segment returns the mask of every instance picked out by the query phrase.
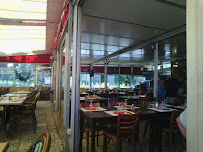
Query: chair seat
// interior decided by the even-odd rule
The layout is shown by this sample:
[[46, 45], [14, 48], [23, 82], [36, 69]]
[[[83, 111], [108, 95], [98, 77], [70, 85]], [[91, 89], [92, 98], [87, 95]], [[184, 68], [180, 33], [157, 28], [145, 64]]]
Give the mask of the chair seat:
[[[179, 128], [173, 128], [172, 132], [175, 133], [180, 132]], [[168, 132], [170, 132], [170, 128], [169, 127], [167, 128], [163, 128], [163, 131]]]
[[[96, 130], [97, 131], [105, 129], [107, 126], [108, 125], [96, 125], [95, 131]], [[89, 130], [91, 130], [91, 125], [87, 123], [84, 123], [84, 129]]]
[[[102, 131], [105, 133], [109, 134], [109, 135], [117, 137], [117, 127], [108, 127], [110, 128], [106, 128]], [[132, 135], [133, 134], [127, 133], [124, 134], [123, 132], [121, 135], [120, 133], [120, 137], [128, 137]]]

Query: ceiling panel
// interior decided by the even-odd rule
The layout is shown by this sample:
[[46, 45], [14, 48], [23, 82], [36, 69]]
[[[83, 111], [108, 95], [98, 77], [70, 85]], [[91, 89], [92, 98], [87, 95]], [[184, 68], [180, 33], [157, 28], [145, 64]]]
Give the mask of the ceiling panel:
[[166, 30], [162, 30], [151, 28], [146, 28], [145, 26], [141, 26], [134, 24], [120, 22], [113, 20], [109, 20], [96, 17], [94, 17], [83, 15], [82, 18], [82, 31], [85, 32], [96, 34], [101, 34], [103, 35], [116, 37], [121, 38], [127, 38], [137, 40], [145, 40], [149, 38], [150, 37], [148, 36], [153, 37], [160, 34], [164, 32], [166, 32]]
[[162, 3], [159, 2], [154, 0], [119, 0], [115, 1], [111, 0], [86, 0], [82, 9], [83, 13], [84, 14], [96, 16], [103, 17], [116, 20], [120, 20], [120, 21], [143, 25], [168, 30], [184, 25], [186, 22], [186, 10], [182, 9]]
[[9, 55], [13, 55], [20, 52], [21, 53], [32, 54], [32, 51], [37, 50], [45, 50], [46, 34], [46, 26], [22, 26], [0, 25], [0, 50], [1, 54]]
[[30, 1], [18, 0], [1, 0], [0, 3], [0, 18], [13, 19], [33, 19], [42, 20], [46, 20], [47, 2], [47, 0], [34, 0]]

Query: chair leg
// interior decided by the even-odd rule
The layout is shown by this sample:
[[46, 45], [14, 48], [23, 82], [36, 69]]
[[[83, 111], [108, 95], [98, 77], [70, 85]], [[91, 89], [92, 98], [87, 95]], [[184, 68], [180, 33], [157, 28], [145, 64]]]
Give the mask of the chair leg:
[[34, 133], [35, 133], [36, 129], [36, 117], [34, 112], [32, 115], [32, 121]]
[[161, 152], [162, 148], [162, 129], [160, 127], [159, 134], [158, 147], [158, 152]]
[[107, 137], [108, 136], [104, 135], [103, 142], [103, 152], [107, 152]]
[[98, 136], [99, 132], [100, 131], [97, 131], [97, 147], [99, 142]]
[[146, 135], [149, 124], [149, 120], [148, 122], [147, 120], [145, 125], [143, 138], [144, 139]]
[[134, 134], [132, 137], [132, 146], [133, 152], [136, 152], [136, 136]]
[[89, 132], [88, 131], [86, 132], [87, 138], [87, 152], [89, 152]]
[[116, 152], [121, 152], [122, 150], [122, 140], [118, 139], [117, 140]]
[[169, 133], [169, 152], [172, 152], [172, 133]]

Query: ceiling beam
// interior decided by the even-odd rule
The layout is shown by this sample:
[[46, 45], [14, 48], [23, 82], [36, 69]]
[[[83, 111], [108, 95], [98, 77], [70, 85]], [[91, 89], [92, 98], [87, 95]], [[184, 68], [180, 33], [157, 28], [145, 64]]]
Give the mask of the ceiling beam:
[[155, 0], [169, 5], [183, 9], [186, 9], [186, 6], [178, 4], [174, 2], [166, 0]]
[[168, 31], [169, 30], [165, 29], [158, 27], [148, 25], [135, 23], [131, 22], [123, 21], [124, 20], [119, 20], [111, 18], [103, 17], [104, 16], [99, 16], [88, 14], [81, 14], [85, 16], [97, 18], [107, 20], [115, 22], [118, 22], [128, 24], [139, 26], [148, 28], [160, 30], [164, 31]]
[[129, 46], [128, 46], [113, 53], [107, 56], [95, 61], [89, 64], [92, 65], [101, 61], [104, 61], [105, 60], [116, 56], [130, 51], [139, 49], [144, 48], [144, 47], [160, 41], [177, 35], [182, 33], [186, 31], [186, 25], [180, 27], [165, 33], [152, 38], [145, 41], [137, 44], [137, 42], [134, 43]]

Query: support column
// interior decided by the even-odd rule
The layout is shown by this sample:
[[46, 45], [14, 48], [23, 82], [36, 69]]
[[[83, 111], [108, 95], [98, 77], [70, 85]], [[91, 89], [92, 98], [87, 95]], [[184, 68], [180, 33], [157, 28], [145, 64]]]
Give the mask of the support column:
[[70, 98], [70, 85], [71, 67], [71, 50], [72, 32], [72, 16], [73, 12], [72, 11], [73, 9], [71, 4], [69, 4], [69, 9], [68, 26], [68, 32], [66, 34], [66, 39], [65, 46], [66, 44], [65, 61], [65, 75], [64, 92], [64, 122], [63, 122], [65, 129], [65, 151], [67, 152], [69, 147], [69, 140], [67, 132], [67, 128], [68, 130], [70, 127], [70, 105], [71, 107]]
[[105, 74], [105, 78], [104, 76], [105, 84], [105, 92], [107, 89], [107, 67], [108, 63], [107, 60], [104, 62], [105, 66], [105, 72], [104, 70]]
[[54, 89], [53, 96], [53, 110], [57, 109], [56, 108], [56, 104], [55, 106], [56, 100], [56, 94], [57, 90], [56, 86], [57, 78], [56, 79], [57, 75], [56, 77], [57, 69], [57, 65], [56, 56], [55, 54], [54, 63], [54, 82], [53, 91]]
[[[93, 77], [90, 77], [90, 92], [92, 89], [92, 81]], [[93, 66], [90, 66], [90, 70], [92, 67]]]
[[59, 70], [58, 74], [59, 80], [58, 79], [59, 85], [59, 90], [58, 88], [59, 94], [59, 110], [58, 108], [59, 112], [59, 118], [61, 115], [61, 109], [62, 95], [62, 67], [63, 53], [62, 48], [61, 50], [62, 46], [59, 50]]
[[58, 76], [60, 65], [59, 66], [60, 62], [60, 58], [59, 51], [57, 48], [56, 52], [57, 52], [56, 56], [57, 54], [57, 61], [56, 65], [57, 63], [56, 70], [56, 108], [55, 106], [56, 109], [54, 110], [58, 111], [59, 109], [59, 74]]
[[[52, 77], [51, 80], [52, 84], [51, 82], [51, 90], [54, 90], [55, 81], [54, 78], [54, 69], [55, 71], [54, 64], [54, 60], [52, 57], [52, 63], [51, 61], [52, 65], [51, 63], [52, 68], [51, 77]], [[50, 99], [53, 104], [53, 93], [50, 92]]]
[[119, 83], [119, 90], [120, 88], [120, 64], [119, 67], [119, 75], [118, 79]]
[[131, 88], [133, 88], [133, 65], [131, 65]]
[[158, 81], [158, 43], [156, 43], [154, 50], [154, 98], [156, 98], [157, 87]]
[[202, 61], [203, 53], [202, 49], [203, 47], [203, 42], [202, 44], [203, 36], [203, 5], [202, 0], [188, 0], [187, 3], [187, 10], [186, 8], [187, 14], [187, 20], [186, 18], [187, 24], [187, 130], [186, 128], [187, 134], [187, 151], [201, 152], [203, 148], [203, 143], [202, 145], [203, 137], [203, 130], [202, 132], [203, 124], [202, 118], [203, 112], [203, 86], [203, 78], [202, 80], [203, 72], [203, 59]]
[[79, 127], [80, 129], [79, 120], [79, 115], [80, 97], [80, 69], [81, 47], [81, 7], [75, 4], [74, 6], [73, 31], [73, 48], [72, 67], [72, 77], [73, 79], [71, 105], [71, 142], [70, 147], [72, 152], [78, 152], [79, 150], [79, 131], [80, 133]]

